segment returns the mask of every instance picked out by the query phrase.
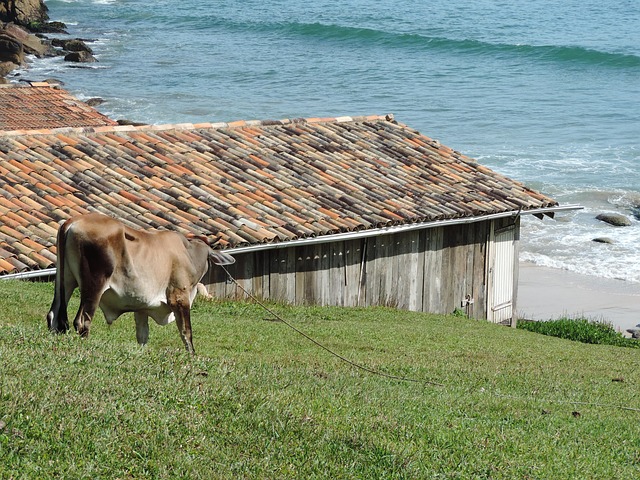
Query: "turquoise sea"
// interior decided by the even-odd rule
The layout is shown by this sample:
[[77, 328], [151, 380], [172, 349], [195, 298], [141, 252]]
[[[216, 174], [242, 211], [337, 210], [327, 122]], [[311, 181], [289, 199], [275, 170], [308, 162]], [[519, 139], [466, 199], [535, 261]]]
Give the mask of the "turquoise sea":
[[[525, 218], [521, 259], [539, 264], [604, 277], [640, 282], [640, 4], [637, 0], [540, 0], [533, 2], [502, 0], [363, 1], [357, 0], [300, 2], [292, 0], [234, 1], [49, 0], [50, 18], [66, 22], [72, 36], [90, 40], [99, 63], [78, 69], [58, 58], [34, 61], [13, 80], [58, 78], [79, 98], [101, 97], [107, 100], [99, 109], [110, 116], [159, 124], [168, 123], [394, 113], [399, 120], [501, 172], [527, 183], [565, 203], [585, 205], [585, 210], [560, 216], [557, 220]], [[602, 211], [628, 214], [632, 227], [610, 227], [593, 218]], [[593, 237], [611, 237], [613, 244], [593, 243]]]

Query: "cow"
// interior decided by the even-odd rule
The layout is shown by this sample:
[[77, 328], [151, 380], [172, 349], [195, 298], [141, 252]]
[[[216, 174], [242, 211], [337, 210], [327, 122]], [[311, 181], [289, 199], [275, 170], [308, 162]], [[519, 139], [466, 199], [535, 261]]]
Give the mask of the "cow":
[[142, 345], [147, 344], [149, 332], [148, 316], [152, 317], [159, 325], [166, 325], [175, 320], [181, 337], [188, 352], [194, 354], [190, 315], [190, 310], [197, 291], [197, 286], [211, 264], [226, 265], [236, 262], [230, 254], [212, 250], [202, 239], [186, 237], [178, 232], [153, 230], [144, 231], [131, 228], [113, 218], [95, 212], [69, 219], [60, 226], [57, 237], [57, 255], [54, 299], [46, 319], [51, 332], [63, 333], [68, 331], [67, 305], [73, 292], [78, 286], [80, 291], [80, 305], [74, 320], [74, 327], [80, 336], [88, 337], [92, 319], [99, 306], [109, 325], [125, 312], [134, 312], [137, 342]]

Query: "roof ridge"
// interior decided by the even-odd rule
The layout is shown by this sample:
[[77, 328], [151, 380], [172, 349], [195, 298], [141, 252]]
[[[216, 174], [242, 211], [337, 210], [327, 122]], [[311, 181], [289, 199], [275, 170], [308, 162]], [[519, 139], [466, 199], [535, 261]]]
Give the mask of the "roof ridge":
[[40, 135], [101, 133], [114, 132], [147, 131], [190, 130], [206, 128], [211, 129], [223, 129], [249, 127], [263, 127], [279, 125], [288, 125], [306, 123], [310, 124], [360, 122], [367, 121], [383, 121], [392, 122], [396, 120], [392, 113], [384, 115], [350, 116], [328, 117], [314, 117], [273, 120], [240, 120], [228, 122], [211, 122], [164, 124], [156, 125], [152, 124], [138, 125], [109, 125], [94, 127], [90, 126], [76, 127], [63, 127], [51, 129], [18, 130], [6, 131], [0, 130], [0, 137], [10, 137], [28, 135]]

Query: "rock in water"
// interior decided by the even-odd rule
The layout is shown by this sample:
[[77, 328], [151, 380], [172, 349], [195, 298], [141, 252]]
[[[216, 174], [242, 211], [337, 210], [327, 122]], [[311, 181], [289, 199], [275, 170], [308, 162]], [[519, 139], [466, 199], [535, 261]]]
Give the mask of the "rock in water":
[[93, 53], [92, 49], [82, 40], [78, 39], [52, 39], [52, 45], [55, 46], [60, 47], [65, 50], [71, 52], [76, 52], [85, 51], [91, 54]]
[[631, 329], [627, 329], [626, 331], [631, 334], [632, 338], [636, 339], [640, 339], [640, 328], [629, 328]]
[[602, 213], [598, 215], [597, 214], [596, 219], [604, 222], [614, 226], [629, 226], [632, 224], [630, 219], [626, 216], [621, 214], [611, 213]]
[[607, 237], [599, 237], [592, 239], [593, 242], [600, 243], [609, 244], [613, 244], [614, 242], [611, 238]]
[[75, 52], [71, 52], [64, 57], [65, 62], [66, 61], [84, 63], [96, 62], [97, 60], [93, 55], [86, 51], [79, 51]]

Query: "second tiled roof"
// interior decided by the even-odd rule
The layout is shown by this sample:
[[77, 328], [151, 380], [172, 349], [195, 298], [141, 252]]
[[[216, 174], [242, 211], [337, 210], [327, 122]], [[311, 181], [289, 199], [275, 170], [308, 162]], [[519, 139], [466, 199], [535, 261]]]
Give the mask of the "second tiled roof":
[[33, 83], [31, 84], [10, 84], [0, 85], [0, 130], [19, 130], [48, 129], [64, 127], [72, 127], [117, 125], [117, 122], [107, 117], [85, 103], [77, 99], [64, 90], [46, 83]]

